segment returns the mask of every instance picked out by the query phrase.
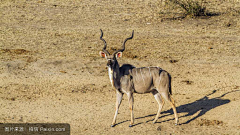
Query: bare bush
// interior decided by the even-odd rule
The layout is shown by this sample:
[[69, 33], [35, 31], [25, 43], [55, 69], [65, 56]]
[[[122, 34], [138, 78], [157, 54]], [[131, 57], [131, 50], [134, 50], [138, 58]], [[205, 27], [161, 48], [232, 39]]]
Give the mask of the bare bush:
[[184, 11], [184, 15], [187, 16], [193, 17], [200, 16], [205, 16], [207, 15], [206, 10], [206, 6], [204, 6], [203, 1], [203, 0], [199, 1], [201, 2], [194, 0], [167, 0], [165, 1], [166, 5], [170, 5], [181, 9]]

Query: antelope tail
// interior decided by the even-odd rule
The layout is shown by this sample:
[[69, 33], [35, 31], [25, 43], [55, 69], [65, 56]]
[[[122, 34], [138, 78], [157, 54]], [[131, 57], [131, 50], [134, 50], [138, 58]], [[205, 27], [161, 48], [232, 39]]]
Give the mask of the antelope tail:
[[172, 79], [170, 75], [171, 74], [168, 74], [169, 78], [169, 92], [171, 96], [172, 94], [172, 93], [171, 80]]

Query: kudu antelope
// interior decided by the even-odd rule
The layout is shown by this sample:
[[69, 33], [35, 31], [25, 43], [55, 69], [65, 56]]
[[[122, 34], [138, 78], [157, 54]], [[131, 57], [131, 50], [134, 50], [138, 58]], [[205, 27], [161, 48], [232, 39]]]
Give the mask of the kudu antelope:
[[162, 108], [164, 104], [164, 99], [170, 102], [175, 116], [175, 124], [178, 125], [178, 120], [177, 113], [174, 101], [170, 94], [172, 94], [171, 87], [171, 77], [169, 73], [159, 67], [145, 67], [137, 68], [129, 64], [124, 64], [120, 67], [118, 63], [117, 59], [121, 57], [122, 53], [125, 49], [125, 44], [128, 40], [133, 38], [134, 32], [132, 32], [132, 36], [128, 38], [123, 42], [122, 49], [120, 49], [111, 54], [106, 50], [107, 44], [103, 37], [103, 33], [101, 29], [101, 34], [100, 38], [104, 43], [104, 47], [100, 52], [100, 56], [107, 59], [107, 64], [109, 75], [110, 81], [112, 85], [116, 90], [116, 108], [115, 113], [111, 127], [115, 127], [116, 119], [118, 112], [122, 99], [124, 92], [128, 98], [131, 115], [131, 121], [129, 127], [132, 127], [134, 122], [133, 109], [133, 93], [137, 93], [141, 94], [148, 93], [152, 93], [154, 96], [159, 106], [158, 111], [154, 120], [153, 119], [153, 123], [155, 123], [159, 117]]

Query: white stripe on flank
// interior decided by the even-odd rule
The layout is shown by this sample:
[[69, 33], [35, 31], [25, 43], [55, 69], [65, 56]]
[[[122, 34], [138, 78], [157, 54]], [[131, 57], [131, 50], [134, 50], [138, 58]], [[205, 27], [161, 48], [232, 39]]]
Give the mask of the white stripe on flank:
[[144, 84], [145, 87], [145, 81], [142, 74], [141, 67], [140, 69], [141, 74]]
[[159, 86], [161, 82], [161, 74], [160, 72], [159, 81]]
[[137, 68], [136, 71], [136, 81], [137, 79], [137, 74], [138, 76], [137, 72]]
[[150, 67], [148, 67], [149, 69], [150, 76], [151, 78], [151, 74]]

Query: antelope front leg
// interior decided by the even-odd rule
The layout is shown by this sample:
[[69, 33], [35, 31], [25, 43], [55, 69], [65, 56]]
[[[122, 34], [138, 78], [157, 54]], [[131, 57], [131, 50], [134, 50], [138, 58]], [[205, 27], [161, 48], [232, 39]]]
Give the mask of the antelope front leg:
[[127, 93], [129, 103], [129, 107], [131, 114], [131, 122], [129, 126], [130, 127], [132, 127], [134, 122], [134, 118], [133, 109], [133, 104], [134, 100], [133, 97], [133, 93], [129, 92], [130, 93]]
[[115, 93], [117, 93], [116, 96], [116, 104], [115, 113], [111, 127], [114, 127], [116, 122], [116, 119], [120, 105], [122, 100], [123, 94], [118, 91]]

